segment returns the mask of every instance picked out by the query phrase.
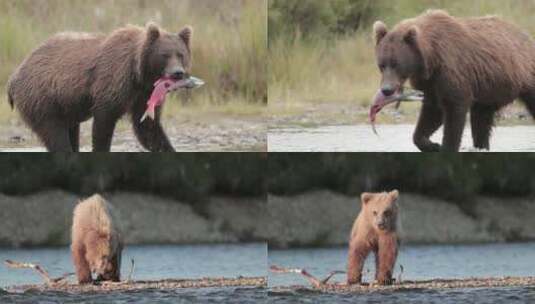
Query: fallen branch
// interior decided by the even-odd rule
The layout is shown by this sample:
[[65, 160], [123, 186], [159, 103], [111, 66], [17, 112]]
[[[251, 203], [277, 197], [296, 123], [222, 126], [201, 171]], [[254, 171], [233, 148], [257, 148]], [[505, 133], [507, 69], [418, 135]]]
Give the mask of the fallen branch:
[[47, 271], [44, 268], [37, 264], [29, 263], [23, 263], [14, 261], [7, 259], [9, 260], [5, 260], [5, 264], [8, 268], [21, 269], [25, 268], [29, 269], [33, 269], [37, 271], [39, 274], [44, 280], [47, 285], [48, 285], [60, 282], [64, 280], [68, 277], [74, 274], [72, 273], [67, 273], [60, 277], [56, 278], [51, 278]]
[[333, 271], [328, 274], [323, 280], [320, 280], [312, 275], [304, 269], [296, 268], [286, 268], [275, 265], [271, 265], [273, 266], [270, 266], [270, 270], [275, 273], [297, 273], [302, 275], [316, 288], [321, 288], [328, 284], [328, 282], [333, 276], [337, 274], [342, 274], [346, 272], [344, 271]]

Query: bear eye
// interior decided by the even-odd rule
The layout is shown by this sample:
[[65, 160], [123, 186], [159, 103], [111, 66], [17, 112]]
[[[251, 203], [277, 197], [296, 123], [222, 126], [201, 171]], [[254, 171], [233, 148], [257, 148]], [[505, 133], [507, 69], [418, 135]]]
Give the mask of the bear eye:
[[377, 211], [373, 211], [373, 215], [376, 216], [377, 215]]
[[380, 71], [382, 71], [386, 68], [385, 64], [380, 64], [379, 67]]

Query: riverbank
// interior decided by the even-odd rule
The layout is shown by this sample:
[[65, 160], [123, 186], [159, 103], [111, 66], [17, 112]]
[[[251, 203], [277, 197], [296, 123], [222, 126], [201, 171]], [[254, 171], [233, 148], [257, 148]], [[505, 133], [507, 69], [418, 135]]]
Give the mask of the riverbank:
[[[252, 198], [248, 199], [224, 197], [213, 197], [206, 202], [194, 205], [157, 196], [134, 193], [120, 192], [111, 194], [103, 194], [113, 205], [117, 211], [121, 224], [126, 244], [197, 244], [251, 242], [259, 240], [253, 235], [248, 235], [240, 231], [233, 230], [227, 222], [227, 218], [220, 216], [218, 212], [209, 212], [211, 207], [228, 203], [249, 206], [263, 206], [263, 198]], [[55, 246], [64, 246], [70, 244], [70, 230], [73, 210], [77, 202], [82, 198], [70, 193], [59, 191], [47, 191], [25, 196], [12, 196], [0, 195], [0, 245], [12, 247]], [[245, 214], [236, 214], [236, 217], [243, 217]]]
[[[535, 240], [535, 223], [532, 218], [535, 213], [535, 205], [529, 198], [500, 198], [478, 197], [471, 203], [472, 208], [464, 210], [449, 202], [420, 195], [402, 192], [399, 203], [401, 210], [402, 234], [403, 242], [411, 243], [441, 244], [524, 241]], [[269, 196], [268, 210], [271, 216], [270, 228], [266, 236], [270, 247], [275, 248], [318, 246], [346, 246], [349, 234], [360, 207], [359, 198], [346, 196], [327, 191], [315, 191], [291, 197]]]
[[[184, 152], [207, 151], [267, 151], [267, 127], [263, 117], [265, 107], [261, 105], [237, 105], [204, 107], [194, 105], [173, 109], [174, 114], [165, 115], [162, 119], [162, 125], [175, 149]], [[36, 152], [45, 151], [44, 147], [33, 133], [17, 116], [12, 116], [0, 129], [0, 151], [7, 152]], [[113, 139], [111, 151], [116, 152], [141, 152], [146, 151], [139, 143], [132, 130], [130, 122], [126, 118], [119, 121]], [[81, 124], [80, 145], [82, 151], [91, 151], [92, 120]]]
[[[331, 102], [325, 101], [310, 102], [305, 101], [301, 103], [297, 102], [286, 103], [284, 102], [270, 101], [268, 108], [268, 121], [269, 129], [308, 127], [369, 124], [369, 107], [372, 101], [371, 94], [369, 103], [365, 103], [336, 101]], [[422, 103], [416, 102], [403, 102], [397, 110], [393, 105], [384, 108], [377, 117], [377, 125], [379, 128], [381, 124], [410, 124], [415, 125], [417, 121]], [[533, 121], [529, 113], [523, 105], [518, 101], [504, 108], [497, 114], [496, 125], [501, 126], [531, 125]]]
[[[180, 244], [258, 242], [267, 241], [272, 248], [280, 248], [318, 246], [344, 246], [359, 209], [359, 199], [327, 191], [316, 191], [293, 196], [280, 196], [270, 195], [267, 203], [261, 198], [212, 197], [201, 203], [191, 204], [151, 195], [123, 192], [103, 195], [116, 207], [123, 227], [126, 244]], [[530, 198], [500, 198], [478, 197], [470, 204], [471, 208], [460, 209], [457, 204], [416, 194], [402, 193], [400, 199], [403, 240], [407, 243], [431, 243], [435, 244], [526, 241], [535, 240], [535, 205]], [[73, 208], [80, 197], [63, 191], [46, 191], [27, 196], [0, 196], [0, 245], [13, 247], [34, 246], [64, 246], [70, 244], [70, 230]]]

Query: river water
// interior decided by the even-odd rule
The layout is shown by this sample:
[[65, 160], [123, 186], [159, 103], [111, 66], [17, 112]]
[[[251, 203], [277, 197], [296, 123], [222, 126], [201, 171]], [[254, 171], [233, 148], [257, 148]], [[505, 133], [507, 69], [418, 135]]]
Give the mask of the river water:
[[[514, 244], [453, 245], [431, 245], [403, 246], [400, 251], [394, 277], [398, 277], [400, 270], [399, 265], [403, 265], [402, 280], [418, 280], [438, 278], [499, 277], [508, 276], [535, 276], [535, 243], [518, 243]], [[270, 303], [357, 303], [409, 303], [468, 303], [526, 303], [535, 302], [535, 287], [515, 287], [513, 288], [489, 288], [434, 290], [407, 290], [395, 292], [375, 292], [364, 294], [324, 294], [306, 289], [292, 289], [280, 292], [275, 289], [269, 292]], [[347, 248], [327, 248], [319, 249], [269, 250], [269, 265], [304, 268], [317, 277], [322, 278], [332, 270], [346, 270]], [[309, 286], [308, 282], [299, 274], [268, 274], [269, 287], [300, 285]], [[363, 277], [364, 282], [373, 279], [374, 271], [373, 258], [369, 258], [364, 268], [370, 271]], [[343, 274], [334, 277], [333, 281], [343, 282], [346, 278]]]
[[[132, 280], [156, 280], [170, 278], [236, 277], [241, 276], [267, 276], [266, 269], [267, 250], [265, 244], [246, 244], [244, 245], [196, 245], [180, 246], [168, 245], [146, 246], [129, 246], [123, 251], [122, 276], [127, 276], [131, 267], [130, 259], [134, 259], [136, 265]], [[225, 299], [229, 299], [228, 303], [255, 303], [266, 299], [266, 290], [255, 288], [204, 288], [202, 289], [148, 290], [139, 291], [75, 294], [56, 292], [29, 292], [21, 294], [0, 294], [0, 303], [200, 303], [220, 303]], [[59, 248], [27, 249], [0, 249], [0, 260], [10, 259], [23, 262], [35, 262], [46, 268], [52, 277], [57, 277], [65, 273], [73, 271], [69, 248]], [[27, 269], [8, 269], [1, 265], [0, 270], [0, 287], [4, 287], [24, 284], [41, 283], [42, 281], [35, 271]]]
[[[326, 126], [306, 128], [301, 127], [279, 128], [270, 129], [268, 135], [268, 150], [274, 152], [415, 152], [419, 151], [412, 142], [412, 136], [415, 126], [408, 124], [386, 124], [377, 126], [378, 136], [373, 133], [370, 125], [363, 124], [361, 125], [348, 125]], [[535, 151], [535, 126], [500, 126], [494, 129], [490, 144], [492, 152]], [[465, 128], [461, 151], [474, 151], [470, 128]], [[442, 129], [439, 129], [431, 139], [435, 142], [441, 143]]]

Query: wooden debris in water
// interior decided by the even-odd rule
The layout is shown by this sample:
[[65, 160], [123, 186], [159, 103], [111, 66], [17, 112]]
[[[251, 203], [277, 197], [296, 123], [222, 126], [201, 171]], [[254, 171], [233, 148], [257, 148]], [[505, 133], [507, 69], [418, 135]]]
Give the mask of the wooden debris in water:
[[[438, 279], [414, 281], [409, 280], [401, 281], [401, 278], [395, 283], [391, 285], [379, 285], [375, 283], [366, 283], [351, 285], [344, 283], [328, 283], [327, 280], [332, 277], [332, 273], [324, 280], [319, 280], [308, 273], [305, 269], [291, 268], [287, 268], [276, 266], [271, 266], [270, 271], [277, 273], [297, 273], [306, 277], [311, 282], [312, 288], [323, 292], [346, 293], [361, 293], [379, 291], [396, 291], [412, 289], [443, 289], [466, 288], [484, 288], [507, 287], [516, 287], [535, 286], [535, 277], [512, 277], [508, 276], [504, 277], [475, 278], [459, 279]], [[300, 289], [309, 289], [305, 286], [296, 285], [285, 287], [276, 287], [272, 288], [273, 292]]]
[[320, 280], [312, 275], [307, 271], [305, 269], [293, 268], [286, 268], [275, 265], [271, 265], [273, 266], [270, 266], [270, 271], [276, 273], [297, 273], [302, 275], [316, 288], [321, 288], [326, 285], [331, 278], [335, 275], [338, 274], [342, 274], [346, 272], [342, 271], [333, 271], [322, 280]]
[[47, 285], [62, 283], [66, 278], [74, 274], [72, 273], [67, 273], [60, 277], [56, 278], [52, 278], [45, 269], [41, 266], [37, 264], [29, 263], [24, 263], [18, 262], [11, 260], [7, 259], [9, 260], [5, 260], [5, 264], [8, 268], [21, 269], [23, 268], [32, 269], [36, 270], [43, 279]]

